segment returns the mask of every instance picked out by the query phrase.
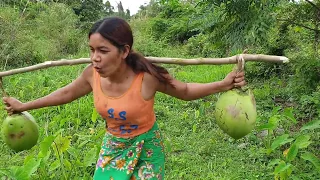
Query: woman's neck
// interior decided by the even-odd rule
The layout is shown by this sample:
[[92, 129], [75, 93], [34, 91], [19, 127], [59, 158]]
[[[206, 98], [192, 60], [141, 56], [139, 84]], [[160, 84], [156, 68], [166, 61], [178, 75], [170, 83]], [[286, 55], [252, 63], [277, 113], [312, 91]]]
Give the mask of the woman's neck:
[[132, 69], [131, 67], [130, 67], [124, 62], [113, 74], [106, 78], [110, 81], [108, 82], [117, 83], [121, 83], [123, 82], [131, 76], [135, 74]]

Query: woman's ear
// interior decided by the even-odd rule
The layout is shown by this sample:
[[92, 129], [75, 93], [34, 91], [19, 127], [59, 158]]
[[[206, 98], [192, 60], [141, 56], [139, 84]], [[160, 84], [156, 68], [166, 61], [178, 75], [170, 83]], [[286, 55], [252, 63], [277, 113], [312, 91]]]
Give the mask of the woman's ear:
[[123, 51], [122, 54], [123, 52], [122, 57], [124, 59], [126, 59], [130, 52], [130, 46], [128, 45], [124, 45]]

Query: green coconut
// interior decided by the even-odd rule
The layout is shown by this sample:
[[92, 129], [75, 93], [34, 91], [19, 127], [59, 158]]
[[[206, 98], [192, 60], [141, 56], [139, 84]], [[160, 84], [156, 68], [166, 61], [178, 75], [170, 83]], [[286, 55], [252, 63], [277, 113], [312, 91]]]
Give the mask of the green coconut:
[[36, 144], [39, 136], [39, 131], [38, 126], [33, 116], [27, 112], [21, 112], [7, 117], [4, 121], [2, 125], [2, 136], [4, 140], [5, 143], [12, 149], [17, 152], [30, 149]]
[[241, 89], [232, 89], [222, 94], [219, 98], [216, 104], [215, 113], [216, 122], [221, 129], [227, 134], [236, 140], [241, 138], [245, 136], [251, 132], [255, 126], [257, 114], [256, 109], [256, 104], [254, 96], [250, 89], [244, 91]]

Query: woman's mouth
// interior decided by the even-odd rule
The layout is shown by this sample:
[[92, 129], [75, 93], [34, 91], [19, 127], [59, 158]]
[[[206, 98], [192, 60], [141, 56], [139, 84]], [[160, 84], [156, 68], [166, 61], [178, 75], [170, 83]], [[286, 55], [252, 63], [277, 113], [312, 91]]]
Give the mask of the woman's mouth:
[[97, 72], [101, 72], [101, 68], [99, 67], [94, 66], [94, 67]]

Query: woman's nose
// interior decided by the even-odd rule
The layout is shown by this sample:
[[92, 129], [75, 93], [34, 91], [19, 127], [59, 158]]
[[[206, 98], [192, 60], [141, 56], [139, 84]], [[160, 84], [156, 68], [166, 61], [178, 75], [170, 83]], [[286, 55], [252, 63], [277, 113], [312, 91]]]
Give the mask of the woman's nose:
[[98, 62], [102, 60], [101, 59], [98, 53], [96, 52], [95, 51], [92, 55], [92, 61]]

